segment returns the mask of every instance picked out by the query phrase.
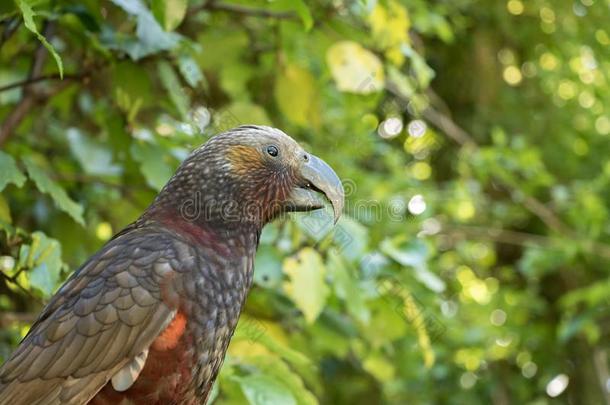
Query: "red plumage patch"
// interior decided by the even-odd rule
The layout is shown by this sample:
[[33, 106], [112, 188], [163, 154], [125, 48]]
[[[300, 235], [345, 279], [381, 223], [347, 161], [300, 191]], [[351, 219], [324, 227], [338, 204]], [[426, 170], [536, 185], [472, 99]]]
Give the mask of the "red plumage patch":
[[168, 350], [175, 348], [182, 337], [184, 333], [186, 325], [186, 317], [180, 312], [178, 312], [172, 322], [168, 326], [157, 338], [152, 344], [152, 349], [161, 351]]

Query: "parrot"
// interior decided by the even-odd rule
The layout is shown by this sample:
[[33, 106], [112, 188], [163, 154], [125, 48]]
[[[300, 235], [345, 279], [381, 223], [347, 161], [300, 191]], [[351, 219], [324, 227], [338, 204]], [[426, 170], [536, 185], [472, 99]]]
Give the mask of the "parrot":
[[254, 125], [243, 125], [216, 135], [190, 153], [140, 217], [115, 235], [68, 278], [46, 305], [16, 349], [0, 368], [0, 404], [21, 405], [46, 404], [205, 404], [220, 369], [253, 280], [254, 260], [263, 226], [287, 213], [318, 210], [330, 203], [335, 224], [343, 212], [344, 192], [341, 180], [327, 163], [302, 148], [293, 138], [276, 128]]

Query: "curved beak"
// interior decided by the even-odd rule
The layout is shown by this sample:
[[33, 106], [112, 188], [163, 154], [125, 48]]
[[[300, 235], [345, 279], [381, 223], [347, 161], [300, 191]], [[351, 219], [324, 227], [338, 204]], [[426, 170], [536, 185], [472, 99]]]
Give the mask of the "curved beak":
[[294, 187], [286, 202], [286, 209], [289, 211], [309, 211], [319, 209], [324, 207], [324, 201], [320, 194], [321, 194], [329, 200], [333, 208], [335, 225], [341, 215], [344, 204], [344, 192], [342, 184], [339, 178], [330, 166], [316, 156], [309, 154], [309, 159], [301, 165], [299, 172], [303, 182], [298, 186]]

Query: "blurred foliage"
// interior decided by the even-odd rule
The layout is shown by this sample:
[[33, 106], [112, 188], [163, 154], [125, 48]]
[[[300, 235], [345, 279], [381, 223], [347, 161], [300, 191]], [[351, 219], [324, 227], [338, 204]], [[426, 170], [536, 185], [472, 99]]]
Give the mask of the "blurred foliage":
[[329, 162], [344, 179], [348, 197], [346, 214], [333, 231], [324, 213], [303, 214], [267, 227], [261, 240], [254, 285], [213, 395], [215, 404], [372, 404], [496, 404], [609, 403], [608, 344], [609, 339], [610, 181], [610, 82], [608, 0], [497, 0], [260, 1], [114, 0], [18, 0], [0, 2], [0, 358], [5, 358], [26, 331], [34, 315], [68, 275], [109, 238], [140, 214], [187, 153], [215, 133], [245, 123], [276, 125]]

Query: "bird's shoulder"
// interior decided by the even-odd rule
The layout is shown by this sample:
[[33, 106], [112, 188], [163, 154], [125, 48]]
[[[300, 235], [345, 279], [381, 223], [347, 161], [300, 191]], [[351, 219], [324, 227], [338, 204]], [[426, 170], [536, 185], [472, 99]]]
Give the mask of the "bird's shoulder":
[[63, 377], [78, 378], [115, 367], [124, 359], [135, 356], [148, 346], [173, 318], [177, 310], [165, 298], [163, 288], [164, 280], [171, 280], [178, 274], [186, 271], [185, 267], [194, 266], [197, 256], [196, 252], [185, 243], [170, 232], [159, 227], [138, 227], [112, 239], [78, 269], [57, 292], [43, 310], [17, 349], [0, 370], [0, 383], [16, 380], [25, 381]]

